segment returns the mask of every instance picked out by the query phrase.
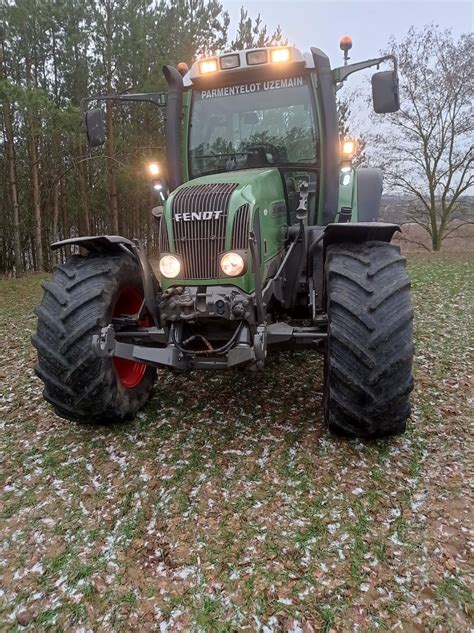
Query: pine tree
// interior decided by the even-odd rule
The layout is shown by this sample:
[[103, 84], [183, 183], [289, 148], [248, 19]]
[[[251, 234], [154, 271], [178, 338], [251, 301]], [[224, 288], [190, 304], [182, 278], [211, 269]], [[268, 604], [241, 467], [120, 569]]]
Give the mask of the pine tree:
[[259, 13], [254, 21], [249, 15], [248, 11], [241, 7], [240, 18], [235, 38], [230, 44], [230, 50], [241, 50], [271, 46], [285, 45], [288, 41], [283, 36], [282, 31], [279, 25], [273, 34], [269, 35], [266, 24], [265, 26]]
[[[3, 28], [0, 67], [0, 125], [0, 176], [5, 188], [0, 203], [0, 272], [49, 269], [64, 252], [52, 255], [48, 247], [49, 242], [83, 234], [99, 234], [119, 231], [146, 239], [152, 234], [149, 209], [152, 201], [144, 169], [147, 160], [164, 158], [164, 119], [162, 110], [144, 105], [122, 105], [108, 109], [107, 120], [109, 131], [106, 149], [87, 149], [82, 127], [80, 101], [86, 96], [108, 92], [166, 90], [162, 69], [164, 63], [192, 62], [198, 57], [228, 49], [229, 16], [219, 0], [14, 0], [0, 3], [0, 22]], [[253, 21], [246, 12], [243, 20], [248, 22], [256, 42], [282, 41], [279, 29], [270, 39], [260, 17]]]

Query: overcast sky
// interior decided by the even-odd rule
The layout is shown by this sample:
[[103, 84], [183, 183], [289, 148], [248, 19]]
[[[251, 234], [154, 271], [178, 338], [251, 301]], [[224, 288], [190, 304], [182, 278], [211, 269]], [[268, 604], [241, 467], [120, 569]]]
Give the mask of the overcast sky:
[[[392, 34], [398, 39], [402, 39], [411, 26], [420, 27], [432, 23], [445, 28], [451, 28], [455, 36], [473, 30], [474, 0], [442, 0], [297, 0], [221, 0], [231, 19], [231, 37], [234, 33], [239, 20], [241, 5], [245, 7], [254, 19], [259, 13], [271, 34], [279, 24], [291, 44], [303, 51], [308, 51], [312, 45], [321, 48], [330, 58], [332, 68], [343, 65], [342, 53], [339, 48], [339, 39], [344, 35], [350, 35], [354, 41], [351, 53], [351, 63], [377, 56], [386, 46]], [[354, 100], [351, 109], [351, 126], [354, 131], [369, 131], [373, 125], [369, 117], [370, 112], [364, 99], [370, 95], [369, 79], [374, 69], [353, 75], [347, 82], [342, 94], [347, 90]]]
[[231, 16], [231, 26], [234, 30], [239, 19], [240, 8], [243, 4], [253, 18], [260, 12], [264, 23], [268, 25], [271, 33], [280, 24], [284, 34], [288, 38], [290, 43], [305, 51], [315, 45], [330, 56], [332, 66], [341, 65], [341, 53], [337, 44], [341, 36], [350, 35], [353, 40], [352, 61], [362, 60], [373, 56], [386, 46], [387, 42], [392, 34], [399, 38], [403, 36], [412, 25], [421, 26], [431, 22], [452, 29], [455, 34], [473, 30], [474, 1], [398, 0], [344, 0], [221, 0]]

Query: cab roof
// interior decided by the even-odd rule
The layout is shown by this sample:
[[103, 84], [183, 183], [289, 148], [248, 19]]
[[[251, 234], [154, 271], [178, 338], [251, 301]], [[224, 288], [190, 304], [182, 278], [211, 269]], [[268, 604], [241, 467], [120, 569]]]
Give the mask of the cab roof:
[[289, 67], [314, 68], [313, 56], [309, 53], [304, 54], [294, 46], [273, 46], [229, 52], [200, 59], [193, 63], [190, 69], [183, 78], [185, 87], [190, 87], [203, 81], [209, 81], [214, 78], [221, 80], [228, 75], [234, 77], [249, 70], [253, 71], [275, 69], [280, 66], [284, 70]]

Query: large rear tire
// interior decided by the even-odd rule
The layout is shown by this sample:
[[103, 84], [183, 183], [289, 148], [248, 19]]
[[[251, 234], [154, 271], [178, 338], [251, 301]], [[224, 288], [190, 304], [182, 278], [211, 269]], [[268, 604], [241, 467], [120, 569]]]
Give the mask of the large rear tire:
[[126, 359], [98, 357], [92, 347], [92, 336], [99, 333], [100, 328], [109, 324], [113, 316], [137, 313], [143, 299], [143, 291], [139, 267], [132, 257], [125, 254], [105, 256], [93, 255], [71, 257], [65, 264], [57, 266], [52, 280], [42, 285], [45, 291], [41, 305], [37, 309], [38, 323], [37, 332], [32, 341], [38, 352], [38, 361], [34, 371], [45, 384], [43, 395], [51, 403], [59, 416], [70, 420], [94, 423], [101, 423], [131, 419], [150, 397], [156, 373], [155, 369]]
[[383, 242], [368, 242], [361, 244], [337, 244], [328, 246], [326, 258], [326, 283], [328, 326], [328, 344], [325, 365], [325, 417], [330, 430], [343, 435], [370, 438], [384, 437], [404, 432], [410, 412], [409, 395], [413, 387], [412, 366], [413, 355], [412, 312], [409, 279], [405, 269], [405, 259], [397, 246]]

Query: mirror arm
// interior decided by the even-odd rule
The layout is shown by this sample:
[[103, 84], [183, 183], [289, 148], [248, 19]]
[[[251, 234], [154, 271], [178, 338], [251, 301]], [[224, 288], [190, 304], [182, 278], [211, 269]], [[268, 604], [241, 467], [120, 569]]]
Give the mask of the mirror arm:
[[86, 104], [87, 104], [93, 101], [105, 101], [109, 100], [124, 101], [147, 102], [159, 107], [165, 107], [166, 104], [162, 98], [168, 93], [165, 92], [155, 93], [137, 93], [109, 95], [98, 95], [81, 99], [81, 108], [84, 113], [86, 110]]
[[342, 88], [342, 83], [346, 80], [348, 76], [354, 73], [374, 66], [378, 66], [385, 61], [392, 60], [394, 67], [394, 71], [397, 72], [397, 61], [394, 55], [389, 54], [381, 57], [368, 60], [333, 69], [332, 73], [335, 83], [338, 84], [337, 89]]

